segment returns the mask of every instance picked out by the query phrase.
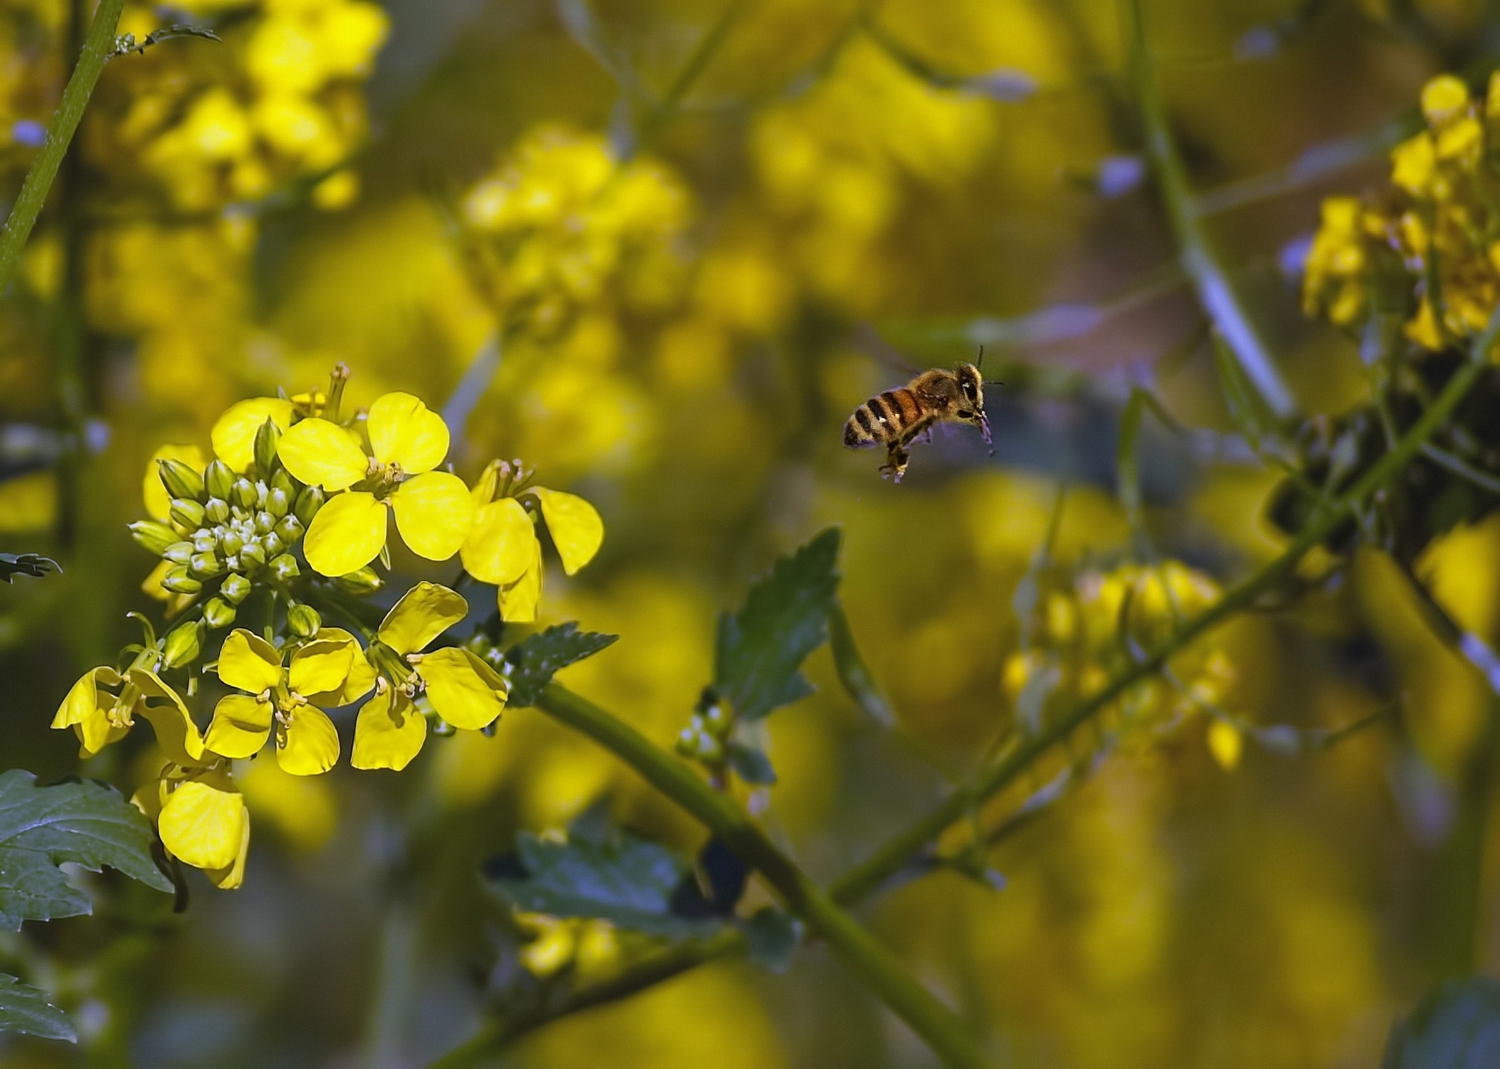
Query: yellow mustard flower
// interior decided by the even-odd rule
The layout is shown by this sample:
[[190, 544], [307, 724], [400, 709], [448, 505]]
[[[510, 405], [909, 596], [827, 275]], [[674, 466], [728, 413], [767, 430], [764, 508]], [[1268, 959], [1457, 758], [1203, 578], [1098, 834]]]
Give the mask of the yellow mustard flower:
[[500, 715], [508, 692], [507, 683], [488, 664], [466, 648], [448, 647], [422, 652], [435, 638], [468, 615], [466, 599], [448, 588], [424, 581], [411, 588], [385, 616], [369, 654], [384, 674], [376, 685], [376, 693], [359, 712], [351, 762], [358, 769], [403, 769], [424, 746], [427, 722], [415, 704], [421, 694], [444, 721], [457, 728], [475, 731], [486, 727]]
[[210, 751], [228, 758], [248, 758], [259, 752], [275, 731], [277, 763], [285, 771], [294, 775], [313, 775], [328, 771], [338, 760], [340, 746], [335, 727], [323, 709], [349, 704], [364, 696], [374, 686], [375, 675], [353, 635], [339, 629], [323, 629], [293, 652], [287, 664], [273, 646], [248, 630], [236, 629], [226, 638], [217, 661], [220, 680], [246, 693], [228, 695], [218, 702], [205, 744]]
[[372, 455], [367, 456], [353, 432], [328, 420], [310, 417], [291, 426], [278, 442], [278, 455], [291, 476], [334, 494], [316, 515], [305, 537], [304, 550], [309, 566], [323, 575], [335, 577], [353, 572], [375, 560], [386, 546], [388, 508], [407, 547], [430, 560], [445, 560], [459, 551], [468, 535], [475, 506], [462, 480], [452, 474], [433, 470], [446, 458], [450, 433], [440, 416], [411, 394], [395, 392], [382, 395], [370, 407], [365, 425]]
[[[237, 473], [244, 473], [254, 462], [254, 443], [257, 432], [268, 418], [284, 434], [292, 424], [294, 410], [292, 402], [281, 398], [260, 397], [243, 400], [232, 405], [216, 421], [210, 433], [210, 439], [215, 455]], [[199, 463], [192, 466], [201, 470], [203, 465]]]
[[80, 741], [82, 758], [92, 756], [127, 733], [138, 714], [151, 723], [161, 749], [175, 762], [186, 764], [200, 761], [203, 753], [202, 739], [181, 697], [152, 671], [142, 667], [132, 667], [122, 674], [105, 665], [86, 672], [69, 691], [56, 713], [51, 726], [56, 729], [72, 728]]
[[225, 890], [241, 885], [250, 836], [250, 818], [242, 795], [222, 762], [211, 765], [167, 765], [160, 774], [154, 799], [147, 791], [137, 792], [136, 801], [155, 821], [162, 841], [169, 854], [194, 867], [203, 869], [214, 883]]
[[460, 552], [464, 569], [477, 580], [498, 586], [498, 604], [503, 620], [514, 622], [534, 622], [542, 590], [543, 567], [540, 542], [536, 536], [533, 515], [522, 504], [523, 497], [535, 499], [567, 574], [573, 575], [596, 555], [605, 534], [602, 519], [590, 503], [575, 495], [532, 485], [516, 492], [516, 496], [494, 497], [502, 474], [510, 477], [511, 467], [501, 462], [489, 464], [471, 491], [476, 507], [472, 529]]

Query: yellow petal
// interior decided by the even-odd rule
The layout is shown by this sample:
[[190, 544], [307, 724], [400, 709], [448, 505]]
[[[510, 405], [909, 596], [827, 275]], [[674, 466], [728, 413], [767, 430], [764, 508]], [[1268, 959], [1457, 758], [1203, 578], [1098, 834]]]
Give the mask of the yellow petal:
[[492, 462], [484, 468], [476, 482], [471, 489], [471, 494], [476, 508], [491, 502], [498, 482], [498, 462]]
[[460, 551], [464, 569], [478, 581], [499, 585], [508, 585], [520, 578], [539, 552], [534, 525], [525, 508], [514, 498], [504, 498], [481, 506], [477, 511], [468, 537]]
[[468, 611], [467, 603], [461, 595], [441, 585], [423, 581], [413, 586], [393, 607], [382, 622], [378, 634], [381, 641], [403, 655], [421, 650], [449, 627], [463, 620]]
[[[377, 674], [353, 635], [344, 630], [336, 628], [322, 628], [314, 637], [314, 641], [336, 641], [347, 643], [351, 649], [351, 660], [348, 674], [340, 690], [316, 696], [316, 703], [326, 709], [350, 704], [358, 700], [368, 693], [374, 685]], [[313, 695], [303, 695], [312, 699]]]
[[367, 702], [358, 715], [351, 763], [357, 769], [375, 769], [386, 768], [398, 771], [404, 768], [422, 748], [427, 730], [426, 720], [405, 697], [392, 688], [378, 693]]
[[242, 884], [251, 831], [250, 824], [250, 813], [246, 808], [243, 818], [243, 827], [240, 848], [234, 862], [226, 868], [206, 870], [205, 874], [216, 887], [223, 890], [237, 889]]
[[239, 854], [244, 840], [245, 809], [242, 797], [224, 773], [208, 773], [199, 778], [182, 782], [169, 795], [159, 817], [158, 827], [163, 843], [172, 854], [187, 864], [204, 869], [220, 869], [232, 866]]
[[140, 690], [143, 696], [136, 708], [152, 725], [159, 747], [171, 763], [185, 766], [201, 763], [204, 749], [203, 740], [181, 697], [152, 673], [143, 669], [131, 669], [127, 674], [128, 680]]
[[268, 739], [272, 722], [273, 706], [268, 702], [263, 702], [247, 694], [232, 694], [218, 701], [204, 744], [209, 751], [227, 758], [248, 758], [259, 752]]
[[245, 629], [234, 629], [223, 643], [218, 659], [217, 670], [220, 679], [227, 685], [252, 694], [258, 694], [282, 681], [281, 657], [273, 647], [262, 638]]
[[603, 541], [604, 525], [598, 512], [588, 501], [575, 495], [537, 487], [528, 492], [537, 495], [548, 530], [561, 558], [566, 574], [573, 575], [593, 558]]
[[443, 472], [429, 472], [404, 481], [390, 497], [397, 528], [407, 546], [419, 555], [431, 560], [447, 560], [460, 550], [469, 534], [474, 514], [474, 505], [468, 489], [457, 476]]
[[225, 411], [212, 428], [211, 441], [215, 455], [235, 471], [242, 472], [252, 465], [254, 458], [254, 440], [257, 432], [268, 417], [284, 433], [291, 425], [293, 406], [288, 400], [262, 397], [238, 402]]
[[120, 683], [120, 678], [113, 668], [102, 666], [90, 670], [77, 680], [60, 705], [51, 724], [53, 729], [64, 729], [73, 725], [82, 723], [88, 718], [100, 714], [101, 707], [107, 708], [113, 704], [114, 697], [100, 688], [104, 686], [114, 686]]
[[334, 724], [326, 714], [314, 706], [306, 705], [297, 709], [292, 715], [286, 732], [285, 745], [277, 750], [277, 760], [281, 769], [293, 775], [316, 775], [328, 771], [336, 764], [340, 751], [340, 744]]
[[353, 641], [347, 642], [330, 639], [316, 639], [300, 647], [293, 655], [289, 666], [288, 683], [291, 690], [305, 697], [339, 691], [347, 679], [353, 659]]
[[289, 473], [303, 483], [321, 486], [330, 493], [345, 489], [365, 478], [369, 472], [369, 459], [349, 432], [342, 427], [327, 420], [313, 418], [302, 420], [283, 433], [278, 443], [278, 456]]
[[429, 410], [421, 400], [412, 395], [393, 391], [382, 396], [369, 407], [366, 428], [375, 457], [383, 464], [398, 464], [406, 473], [413, 474], [430, 471], [443, 461], [449, 448], [449, 432], [440, 415]]
[[326, 576], [337, 577], [357, 570], [374, 560], [385, 545], [387, 529], [386, 507], [371, 494], [364, 492], [349, 492], [331, 498], [316, 514], [305, 536], [303, 547], [307, 561], [314, 570]]
[[468, 650], [448, 646], [424, 655], [419, 666], [419, 671], [426, 684], [427, 695], [437, 713], [453, 727], [477, 731], [493, 722], [501, 713], [507, 691], [505, 681], [479, 658]]
[[157, 449], [148, 462], [143, 482], [143, 497], [145, 508], [149, 516], [159, 521], [168, 520], [171, 496], [161, 481], [158, 461], [164, 459], [179, 460], [201, 473], [206, 465], [206, 459], [201, 448], [195, 445], [179, 445], [167, 444]]
[[533, 539], [534, 544], [532, 560], [520, 578], [513, 583], [499, 587], [497, 595], [498, 608], [504, 621], [526, 623], [535, 621], [542, 591], [543, 569], [540, 544]]

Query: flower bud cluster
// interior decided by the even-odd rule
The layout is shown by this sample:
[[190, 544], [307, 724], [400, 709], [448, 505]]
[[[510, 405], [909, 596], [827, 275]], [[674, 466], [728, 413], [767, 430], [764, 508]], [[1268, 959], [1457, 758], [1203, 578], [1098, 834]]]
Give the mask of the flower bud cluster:
[[710, 688], [705, 688], [688, 725], [682, 729], [675, 742], [675, 750], [683, 756], [697, 760], [712, 769], [721, 768], [726, 758], [726, 743], [734, 727], [735, 719], [733, 708]]

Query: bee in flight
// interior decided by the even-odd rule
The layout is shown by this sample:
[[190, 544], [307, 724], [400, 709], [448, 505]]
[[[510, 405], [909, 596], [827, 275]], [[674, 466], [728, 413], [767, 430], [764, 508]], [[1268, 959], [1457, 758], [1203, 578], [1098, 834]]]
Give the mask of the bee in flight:
[[978, 365], [965, 363], [953, 370], [935, 368], [919, 374], [905, 386], [879, 394], [858, 407], [845, 424], [842, 440], [847, 447], [859, 449], [884, 445], [887, 449], [887, 463], [880, 468], [881, 474], [899, 483], [907, 467], [911, 443], [921, 434], [930, 442], [932, 426], [944, 422], [966, 423], [978, 427], [986, 445], [991, 443], [990, 425], [984, 408], [983, 383]]

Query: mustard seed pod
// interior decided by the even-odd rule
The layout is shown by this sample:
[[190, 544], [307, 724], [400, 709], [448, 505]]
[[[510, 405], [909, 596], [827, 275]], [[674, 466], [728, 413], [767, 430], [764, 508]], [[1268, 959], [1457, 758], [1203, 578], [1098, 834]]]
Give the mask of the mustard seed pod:
[[371, 566], [367, 566], [335, 579], [335, 584], [343, 591], [357, 595], [364, 595], [375, 592], [382, 587], [384, 582]]
[[139, 545], [156, 555], [161, 555], [171, 546], [179, 541], [178, 534], [165, 524], [156, 521], [146, 520], [132, 523], [128, 526], [132, 537]]
[[294, 506], [294, 514], [305, 528], [311, 524], [313, 518], [328, 498], [326, 494], [319, 486], [308, 486], [301, 491], [297, 497]]
[[188, 566], [184, 565], [176, 565], [168, 570], [162, 581], [163, 587], [173, 593], [193, 595], [200, 592], [202, 588], [202, 582], [190, 576]]
[[258, 540], [253, 540], [246, 543], [239, 556], [243, 570], [249, 571], [262, 566], [266, 563], [266, 554]]
[[285, 582], [297, 577], [300, 573], [300, 569], [295, 558], [289, 554], [283, 553], [272, 560], [269, 566], [273, 576], [278, 580]]
[[178, 498], [171, 501], [170, 514], [173, 521], [181, 526], [190, 530], [195, 530], [202, 526], [205, 516], [204, 506], [198, 501], [188, 498]]
[[279, 520], [288, 514], [291, 504], [291, 498], [282, 488], [272, 487], [268, 492], [265, 507], [268, 512]]
[[246, 598], [253, 588], [253, 584], [242, 575], [233, 572], [222, 581], [220, 588], [220, 595], [234, 605], [238, 605]]
[[289, 629], [297, 636], [303, 638], [310, 638], [322, 628], [322, 620], [320, 614], [311, 606], [304, 603], [294, 603], [287, 609], [287, 621]]
[[274, 532], [288, 546], [295, 544], [303, 536], [304, 528], [300, 521], [293, 515], [289, 515], [282, 518], [277, 525]]
[[234, 623], [237, 614], [235, 606], [231, 604], [222, 596], [214, 596], [205, 603], [203, 611], [203, 620], [209, 627], [217, 629], [227, 627]]
[[216, 459], [209, 463], [204, 472], [204, 479], [205, 489], [211, 497], [227, 500], [230, 498], [236, 477], [231, 468], [221, 460]]
[[204, 484], [203, 477], [182, 461], [164, 459], [158, 461], [158, 469], [163, 484], [172, 498], [198, 500], [204, 495]]
[[168, 546], [160, 555], [172, 564], [187, 564], [196, 551], [194, 544], [189, 541], [177, 541]]
[[205, 515], [208, 521], [215, 524], [225, 523], [230, 517], [230, 508], [227, 500], [214, 496], [210, 496], [205, 504]]
[[230, 497], [233, 504], [245, 509], [252, 509], [257, 506], [258, 494], [255, 484], [245, 477], [241, 476], [234, 481]]
[[254, 456], [257, 469], [262, 477], [268, 477], [275, 471], [277, 464], [277, 445], [281, 432], [272, 419], [268, 417], [257, 430], [254, 441]]
[[168, 668], [178, 667], [196, 660], [200, 653], [204, 627], [200, 621], [191, 621], [180, 624], [167, 634], [163, 641], [163, 667]]

